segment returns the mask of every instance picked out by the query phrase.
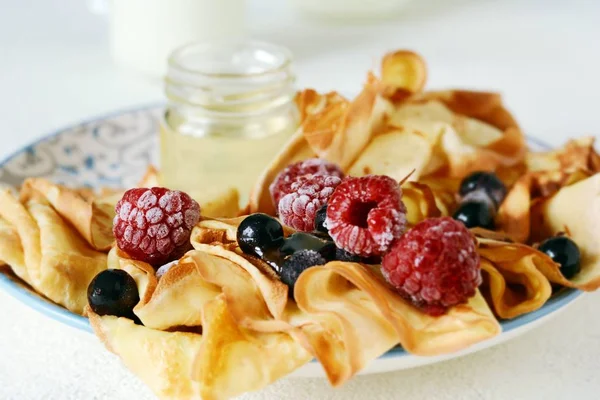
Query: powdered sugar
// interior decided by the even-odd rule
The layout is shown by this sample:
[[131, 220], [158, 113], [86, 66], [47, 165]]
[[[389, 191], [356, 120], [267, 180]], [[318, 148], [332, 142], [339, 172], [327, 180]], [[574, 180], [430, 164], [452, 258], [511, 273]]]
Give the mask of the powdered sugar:
[[398, 183], [386, 176], [368, 176], [357, 178], [351, 177], [347, 178], [336, 188], [329, 201], [326, 222], [330, 234], [337, 246], [351, 253], [365, 257], [380, 255], [388, 250], [392, 242], [402, 234], [406, 224], [406, 209], [401, 200], [401, 193]]
[[157, 198], [155, 194], [150, 190], [147, 191], [141, 195], [136, 204], [139, 209], [146, 210], [156, 205], [157, 202]]
[[[275, 208], [278, 209], [279, 203], [284, 196], [299, 189], [297, 185], [295, 189], [293, 186], [300, 177], [319, 176], [332, 176], [338, 178], [343, 178], [344, 174], [338, 166], [322, 159], [317, 158], [313, 158], [290, 165], [277, 175], [274, 180], [269, 189]], [[312, 197], [317, 193], [311, 192], [303, 193]], [[326, 194], [320, 196], [328, 196], [332, 193]], [[307, 192], [312, 189], [306, 188]], [[333, 183], [327, 183], [328, 186]]]
[[443, 314], [447, 308], [457, 304], [466, 302], [468, 298], [474, 295], [477, 287], [481, 282], [479, 256], [475, 248], [473, 236], [461, 223], [450, 218], [429, 218], [419, 223], [400, 238], [382, 260], [382, 268], [387, 281], [404, 297], [410, 299], [416, 306], [433, 315]]
[[291, 187], [294, 190], [281, 198], [278, 209], [280, 217], [283, 223], [298, 230], [305, 231], [312, 231], [315, 227], [314, 223], [316, 214], [319, 208], [326, 204], [329, 197], [337, 186], [341, 183], [341, 179], [334, 176], [312, 175], [305, 175], [298, 178]]
[[200, 217], [200, 209], [198, 204], [186, 194], [182, 192], [155, 187], [150, 189], [138, 188], [127, 191], [116, 207], [116, 215], [113, 222], [113, 229], [119, 248], [127, 253], [133, 258], [153, 264], [162, 263], [179, 251], [189, 239], [193, 227], [198, 221]]
[[164, 215], [163, 211], [159, 208], [158, 207], [154, 207], [146, 211], [145, 216], [147, 221], [151, 224], [155, 224], [161, 221], [164, 216]]

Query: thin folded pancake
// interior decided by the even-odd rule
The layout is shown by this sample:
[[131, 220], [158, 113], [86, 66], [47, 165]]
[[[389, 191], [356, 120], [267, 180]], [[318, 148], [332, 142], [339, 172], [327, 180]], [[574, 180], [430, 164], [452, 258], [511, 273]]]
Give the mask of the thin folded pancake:
[[71, 311], [81, 314], [87, 302], [87, 286], [96, 274], [106, 268], [106, 254], [96, 250], [55, 211], [47, 200], [38, 192], [32, 193], [22, 204], [8, 190], [0, 191], [0, 213], [3, 228], [0, 232], [3, 244], [0, 248], [0, 260], [10, 265], [15, 273], [39, 292], [58, 304], [62, 305]]
[[364, 265], [352, 263], [333, 261], [324, 266], [310, 268], [302, 273], [295, 286], [295, 296], [299, 309], [309, 315], [314, 322], [303, 325], [302, 330], [311, 346], [316, 358], [320, 361], [333, 385], [340, 385], [369, 363], [399, 343], [409, 352], [418, 355], [436, 355], [456, 351], [499, 334], [501, 328], [479, 292], [466, 304], [454, 307], [441, 317], [428, 316], [403, 300], [387, 286], [381, 276]]
[[433, 218], [450, 215], [454, 209], [456, 204], [456, 199], [453, 193], [448, 191], [442, 187], [433, 188], [426, 184], [418, 182], [407, 182], [401, 185], [403, 194], [402, 200], [406, 207], [407, 211], [407, 218], [408, 226], [410, 227], [427, 218]]
[[[525, 243], [530, 239], [531, 225], [533, 221], [531, 206], [540, 207], [539, 202], [545, 203], [547, 198], [569, 186], [591, 177], [600, 171], [600, 156], [594, 150], [594, 137], [584, 137], [567, 142], [562, 148], [554, 150], [541, 152], [529, 152], [526, 157], [524, 170], [520, 172], [521, 176], [515, 181], [500, 208], [496, 220], [496, 227], [517, 242]], [[534, 232], [532, 240], [536, 240], [545, 235], [546, 231]], [[594, 193], [589, 191], [582, 194], [590, 201], [594, 198]]]
[[567, 233], [578, 246], [581, 253], [581, 271], [570, 280], [564, 277], [557, 265], [541, 271], [551, 282], [588, 291], [594, 290], [600, 287], [600, 174], [596, 174], [573, 184], [562, 188], [552, 196], [535, 203], [531, 209], [532, 241], [537, 241], [561, 233]]
[[[291, 301], [279, 318], [289, 323], [276, 325], [268, 321], [263, 325], [254, 325], [253, 329], [262, 330], [275, 328], [286, 331], [320, 360], [333, 384], [342, 384], [368, 363], [399, 343], [409, 351], [419, 355], [440, 354], [456, 350], [493, 336], [499, 332], [499, 326], [485, 302], [479, 294], [466, 305], [455, 307], [444, 317], [436, 318], [427, 316], [404, 301], [385, 284], [382, 277], [373, 270], [358, 264], [338, 262], [331, 262], [325, 266], [310, 268], [303, 273], [296, 284], [295, 295], [298, 307]], [[237, 220], [203, 221], [196, 230], [210, 230], [214, 232], [206, 235], [198, 233], [196, 237], [227, 237], [227, 233], [215, 234], [216, 226], [227, 232], [235, 232]], [[193, 244], [198, 251], [208, 249], [198, 244]], [[232, 251], [218, 246], [212, 246], [224, 251]]]
[[131, 320], [109, 316], [98, 316], [88, 308], [87, 313], [95, 333], [110, 351], [118, 355], [126, 366], [148, 385], [160, 399], [224, 400], [246, 392], [260, 389], [308, 362], [312, 357], [303, 347], [284, 332], [266, 333], [244, 329], [238, 325], [230, 313], [223, 294], [207, 301], [197, 313], [202, 315], [202, 332], [178, 331], [163, 331], [133, 324]]
[[[202, 326], [202, 315], [197, 311], [203, 309], [204, 305], [221, 294], [238, 324], [244, 327], [262, 331], [278, 331], [285, 330], [286, 324], [276, 321], [271, 314], [255, 281], [245, 269], [226, 258], [230, 252], [207, 244], [203, 251], [195, 250], [190, 251], [181, 259], [169, 268], [163, 276], [157, 280], [153, 270], [146, 270], [146, 264], [121, 257], [119, 267], [130, 273], [135, 279], [141, 294], [140, 303], [134, 308], [134, 312], [147, 327], [163, 330], [185, 326]], [[282, 283], [273, 281], [273, 287]], [[215, 250], [218, 255], [211, 254], [211, 250]]]
[[21, 191], [21, 201], [24, 202], [37, 192], [43, 195], [61, 217], [70, 222], [84, 239], [96, 250], [105, 251], [110, 248], [114, 240], [112, 232], [112, 223], [114, 216], [114, 205], [103, 202], [101, 198], [93, 195], [84, 197], [76, 191], [40, 178], [28, 178], [23, 184]]
[[201, 393], [204, 400], [217, 400], [230, 398], [245, 392], [257, 390], [292, 372], [312, 359], [312, 355], [286, 332], [262, 332], [245, 329], [238, 325], [230, 312], [224, 296], [220, 296], [206, 304], [203, 310], [203, 342], [195, 360], [192, 378], [201, 382]]
[[[386, 70], [387, 76], [380, 80], [370, 73], [362, 92], [350, 102], [328, 94], [320, 96], [313, 91], [305, 91], [301, 97], [306, 100], [297, 103], [303, 116], [301, 127], [263, 173], [253, 189], [246, 213], [263, 212], [272, 215], [276, 214], [268, 189], [279, 172], [292, 163], [316, 156], [337, 164], [349, 175], [384, 174], [400, 180], [413, 170], [411, 180], [433, 176], [437, 179], [461, 178], [476, 170], [497, 170], [507, 176], [512, 176], [523, 168], [526, 151], [525, 139], [515, 120], [503, 106], [499, 95], [485, 92], [455, 91], [421, 93], [412, 91], [410, 87], [421, 89], [416, 77], [404, 87], [393, 86], [398, 82], [404, 82], [405, 77], [394, 78], [393, 74], [396, 70], [411, 70], [415, 66], [413, 56], [400, 56], [399, 69], [394, 66]], [[385, 55], [394, 59], [397, 53]]]
[[481, 257], [481, 265], [485, 282], [481, 289], [494, 311], [500, 318], [509, 319], [534, 311], [542, 307], [552, 294], [551, 284], [541, 271], [555, 266], [554, 262], [546, 255], [528, 246], [478, 237], [478, 252]]
[[135, 374], [161, 399], [184, 400], [201, 399], [201, 384], [191, 379], [192, 368], [196, 354], [199, 352], [202, 341], [201, 333], [181, 332], [167, 332], [153, 329], [135, 324], [129, 319], [112, 316], [99, 316], [87, 308], [87, 315], [96, 334], [108, 350], [119, 356], [127, 368]]

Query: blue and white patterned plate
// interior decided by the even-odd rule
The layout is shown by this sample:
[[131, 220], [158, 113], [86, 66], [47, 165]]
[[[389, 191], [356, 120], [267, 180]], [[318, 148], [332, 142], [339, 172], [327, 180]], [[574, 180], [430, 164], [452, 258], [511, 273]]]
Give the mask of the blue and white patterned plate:
[[[161, 107], [153, 106], [124, 111], [93, 119], [56, 132], [22, 149], [0, 163], [0, 184], [18, 186], [26, 178], [31, 176], [44, 177], [60, 183], [72, 186], [107, 187], [131, 187], [138, 181], [150, 163], [157, 165], [158, 157], [158, 125]], [[419, 357], [410, 355], [400, 348], [395, 348], [371, 364], [363, 373], [379, 372], [414, 367], [464, 355], [505, 341], [530, 329], [556, 314], [581, 295], [580, 291], [568, 289], [556, 294], [539, 310], [508, 321], [502, 321], [503, 334], [454, 354], [437, 357]], [[36, 293], [4, 267], [0, 269], [0, 287], [26, 305], [58, 321], [83, 330], [92, 331], [86, 318], [70, 312]], [[310, 363], [295, 374], [306, 376], [322, 376], [322, 369], [315, 363]], [[528, 143], [535, 148], [548, 148], [543, 143], [531, 138]]]

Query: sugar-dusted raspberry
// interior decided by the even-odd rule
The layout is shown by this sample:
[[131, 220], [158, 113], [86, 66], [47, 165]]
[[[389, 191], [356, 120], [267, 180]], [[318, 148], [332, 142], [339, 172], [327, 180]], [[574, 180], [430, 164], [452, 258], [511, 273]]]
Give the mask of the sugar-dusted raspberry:
[[466, 302], [471, 297], [475, 295], [476, 288], [481, 284], [480, 259], [475, 247], [475, 239], [463, 224], [448, 217], [427, 219], [417, 224], [400, 238], [382, 260], [382, 271], [388, 282], [397, 289], [401, 295], [428, 314], [436, 316], [445, 313], [449, 307]]
[[153, 265], [158, 266], [178, 256], [189, 247], [189, 240], [192, 229], [200, 217], [200, 208], [197, 202], [185, 193], [178, 191], [171, 191], [165, 188], [155, 187], [151, 188], [138, 188], [127, 190], [116, 206], [116, 215], [113, 222], [113, 232], [116, 238], [118, 247], [133, 258]]
[[300, 176], [290, 187], [291, 192], [282, 197], [279, 203], [278, 211], [281, 221], [285, 224], [297, 230], [306, 232], [313, 231], [315, 227], [315, 216], [317, 212], [328, 200], [337, 186], [341, 183], [341, 179], [337, 176], [315, 175], [308, 175]]
[[399, 184], [388, 176], [368, 175], [361, 178], [348, 177], [338, 186], [329, 200], [328, 205], [326, 222], [329, 233], [337, 246], [351, 253], [364, 257], [381, 255], [387, 251], [394, 240], [400, 237], [406, 226], [406, 208], [401, 199], [402, 194]]
[[297, 178], [307, 174], [316, 175], [335, 176], [339, 178], [345, 177], [342, 171], [337, 165], [318, 158], [313, 158], [297, 162], [288, 166], [278, 174], [269, 188], [272, 200], [275, 207], [277, 210], [281, 198], [291, 192], [291, 185], [295, 182]]

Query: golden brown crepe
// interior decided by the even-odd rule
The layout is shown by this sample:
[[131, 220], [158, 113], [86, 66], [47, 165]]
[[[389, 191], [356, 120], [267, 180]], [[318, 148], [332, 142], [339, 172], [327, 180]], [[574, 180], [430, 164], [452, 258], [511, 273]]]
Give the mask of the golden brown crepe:
[[[106, 268], [107, 258], [105, 253], [98, 251], [53, 208], [47, 198], [40, 192], [32, 190], [20, 201], [8, 190], [1, 190], [0, 195], [0, 260], [11, 266], [16, 275], [32, 286], [35, 290], [57, 303], [76, 313], [81, 314], [87, 302], [87, 286], [96, 274]], [[85, 201], [75, 201], [71, 206], [69, 213], [86, 215], [92, 219], [89, 206]], [[59, 192], [53, 201], [62, 202], [62, 195], [69, 197], [72, 193]], [[81, 226], [90, 226], [94, 223], [80, 218]]]
[[581, 254], [581, 271], [569, 281], [564, 277], [557, 266], [543, 270], [544, 275], [551, 281], [569, 287], [573, 287], [585, 290], [594, 290], [600, 287], [600, 174], [596, 174], [590, 177], [568, 186], [562, 188], [552, 196], [541, 200], [533, 205], [531, 212], [532, 236], [531, 240], [535, 242], [560, 233], [566, 233], [579, 247]]
[[21, 201], [25, 202], [30, 196], [35, 196], [35, 192], [42, 194], [61, 217], [73, 225], [82, 237], [94, 248], [101, 251], [110, 249], [114, 238], [112, 232], [112, 223], [114, 215], [114, 204], [108, 204], [99, 196], [88, 195], [87, 198], [73, 190], [59, 185], [54, 184], [47, 180], [36, 178], [30, 178], [25, 181], [21, 189]]
[[299, 308], [310, 316], [302, 330], [307, 339], [316, 358], [320, 361], [333, 385], [342, 384], [372, 361], [399, 343], [409, 352], [418, 355], [437, 355], [455, 351], [499, 334], [500, 327], [481, 295], [477, 294], [467, 304], [454, 307], [442, 317], [430, 317], [403, 300], [386, 285], [382, 278], [367, 267], [359, 264], [340, 262], [331, 262], [324, 266], [310, 268], [302, 273], [295, 286], [295, 297]]
[[181, 332], [170, 332], [151, 329], [140, 325], [136, 325], [129, 319], [112, 316], [99, 316], [88, 309], [87, 314], [94, 331], [108, 350], [118, 355], [127, 368], [139, 377], [159, 398], [176, 400], [201, 399], [201, 392], [200, 383], [191, 379], [192, 370], [196, 355], [199, 351], [202, 341], [201, 333]]
[[541, 271], [555, 267], [555, 263], [546, 255], [528, 246], [480, 237], [478, 241], [478, 252], [481, 257], [481, 262], [485, 283], [482, 289], [496, 315], [504, 319], [510, 319], [536, 310], [542, 307], [552, 294], [551, 284]]
[[476, 170], [501, 170], [508, 176], [517, 169], [522, 169], [526, 152], [525, 139], [516, 121], [503, 105], [500, 95], [494, 93], [456, 90], [432, 92], [422, 92], [426, 75], [425, 63], [417, 54], [407, 51], [399, 51], [384, 55], [380, 79], [370, 72], [363, 89], [355, 99], [348, 101], [332, 94], [320, 95], [310, 90], [303, 92], [297, 101], [302, 117], [302, 125], [263, 173], [253, 188], [246, 212], [261, 212], [276, 214], [268, 190], [276, 175], [291, 163], [316, 156], [337, 164], [349, 175], [383, 174], [400, 181], [410, 174], [410, 180], [415, 181], [422, 179], [459, 179]]

